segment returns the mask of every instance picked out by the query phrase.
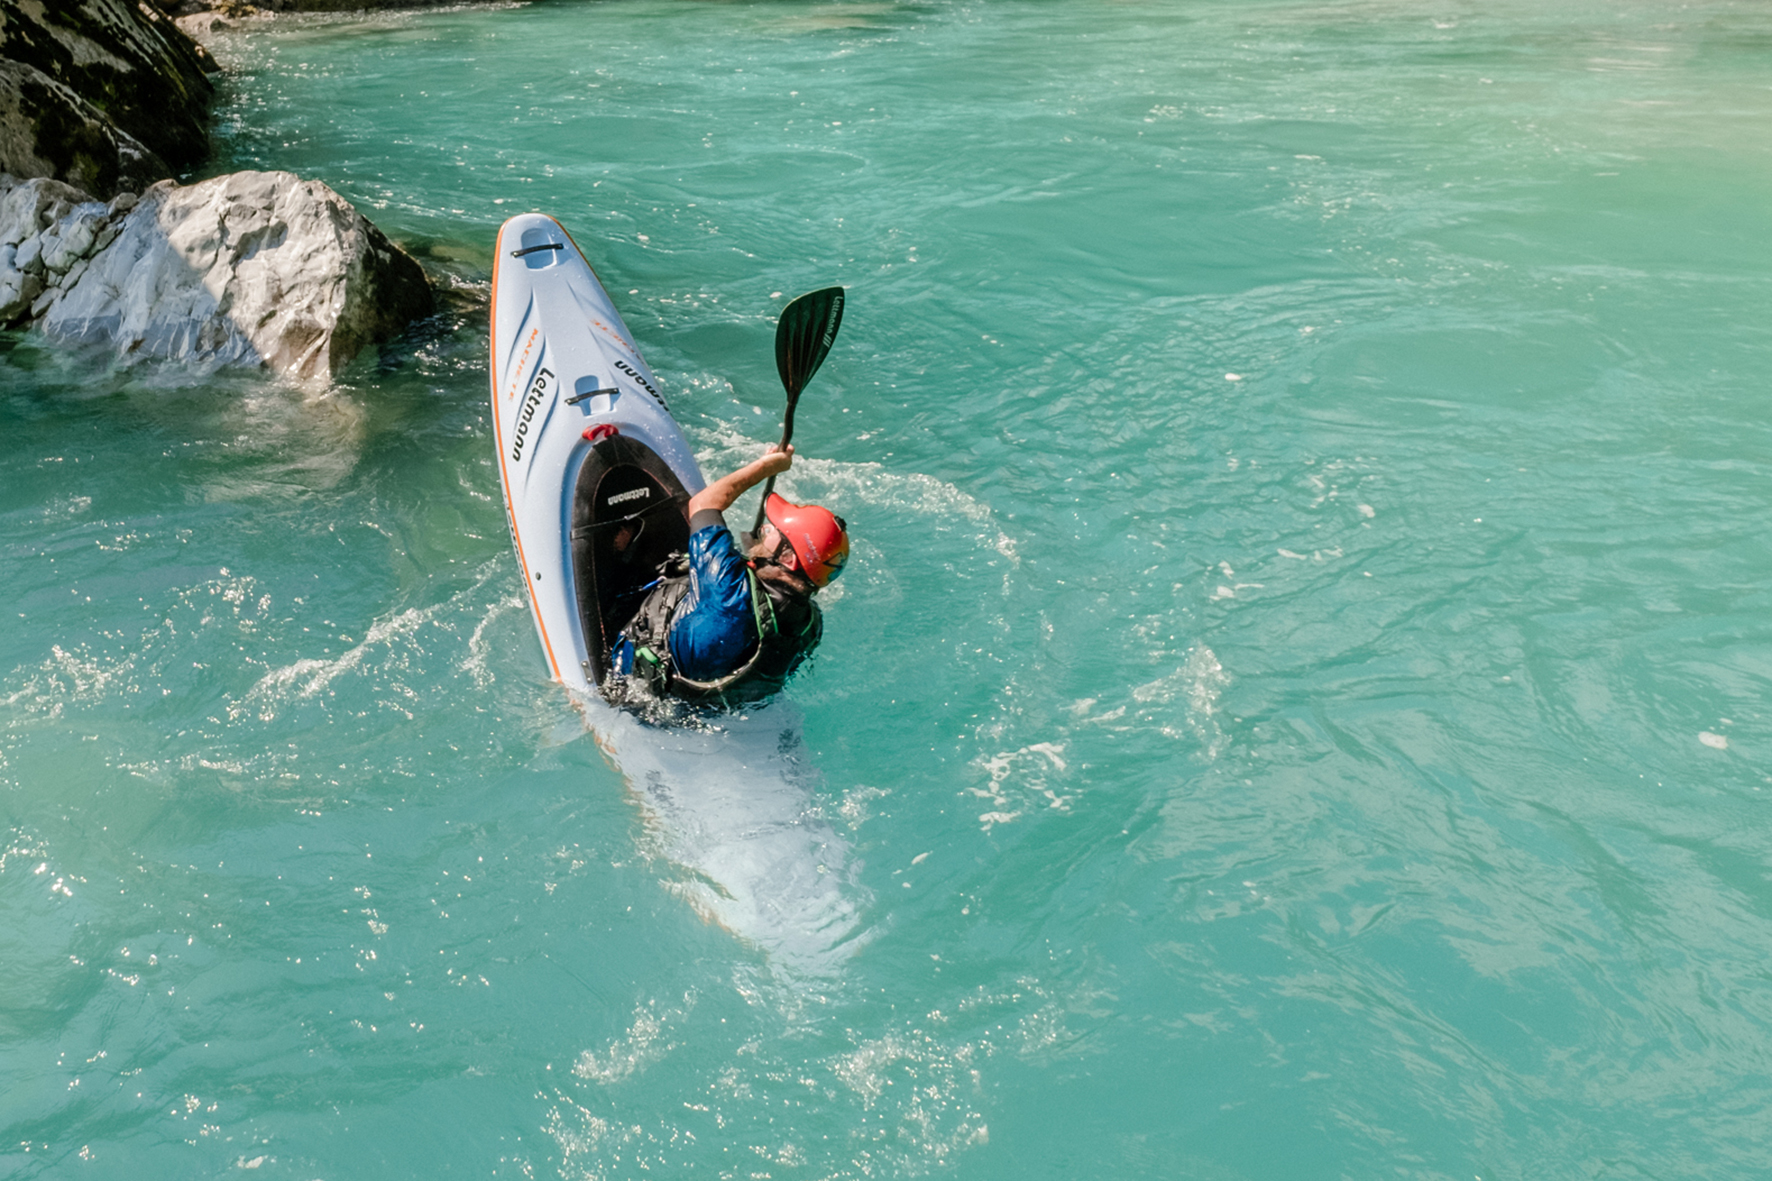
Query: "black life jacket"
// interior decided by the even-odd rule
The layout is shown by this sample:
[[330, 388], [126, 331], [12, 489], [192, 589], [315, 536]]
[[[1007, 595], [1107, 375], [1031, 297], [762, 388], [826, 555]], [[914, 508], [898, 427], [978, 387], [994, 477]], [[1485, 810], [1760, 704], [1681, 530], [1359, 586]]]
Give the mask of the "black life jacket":
[[757, 575], [752, 562], [745, 566], [758, 638], [732, 673], [711, 681], [694, 681], [677, 670], [668, 645], [669, 628], [690, 587], [687, 556], [678, 553], [661, 566], [659, 580], [653, 584], [625, 631], [635, 651], [630, 679], [641, 684], [655, 697], [671, 696], [690, 701], [735, 705], [758, 700], [776, 693], [822, 639], [822, 614], [813, 597]]

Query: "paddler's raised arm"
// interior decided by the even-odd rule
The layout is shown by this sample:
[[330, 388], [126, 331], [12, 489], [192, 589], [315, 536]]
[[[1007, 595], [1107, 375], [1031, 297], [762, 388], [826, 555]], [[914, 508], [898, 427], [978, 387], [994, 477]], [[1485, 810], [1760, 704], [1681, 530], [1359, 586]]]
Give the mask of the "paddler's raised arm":
[[695, 519], [702, 512], [723, 513], [746, 491], [772, 476], [788, 470], [791, 465], [794, 450], [791, 444], [786, 448], [775, 450], [729, 474], [709, 484], [691, 498], [687, 506], [692, 530], [696, 528]]

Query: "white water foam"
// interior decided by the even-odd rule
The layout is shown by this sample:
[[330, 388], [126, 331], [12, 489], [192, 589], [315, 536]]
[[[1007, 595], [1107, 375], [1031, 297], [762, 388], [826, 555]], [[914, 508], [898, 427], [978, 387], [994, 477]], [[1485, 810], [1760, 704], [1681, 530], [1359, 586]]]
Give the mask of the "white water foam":
[[[804, 1042], [756, 1036], [733, 1048], [730, 1059], [705, 1061], [694, 1084], [680, 1091], [682, 1112], [662, 1115], [619, 1085], [674, 1051], [692, 1046], [691, 997], [679, 1008], [664, 1009], [650, 1002], [637, 1007], [633, 1025], [603, 1052], [581, 1056], [573, 1071], [576, 1082], [553, 1089], [543, 1127], [561, 1149], [560, 1176], [588, 1180], [646, 1175], [681, 1175], [705, 1136], [743, 1147], [749, 1169], [722, 1176], [801, 1176], [840, 1179], [917, 1176], [949, 1166], [961, 1155], [990, 1143], [985, 1072], [991, 1059], [1005, 1053], [1031, 1062], [1090, 1052], [1066, 1023], [1072, 1012], [1105, 1018], [1100, 989], [1062, 998], [1029, 976], [991, 987], [980, 986], [958, 998], [952, 1009], [898, 1017], [870, 1036], [850, 1029], [844, 1047], [803, 1059]], [[849, 1128], [846, 1136], [808, 1134], [777, 1115], [810, 1103]]]
[[54, 719], [61, 717], [69, 704], [89, 704], [100, 700], [117, 688], [134, 691], [132, 677], [135, 667], [135, 656], [129, 653], [112, 660], [96, 655], [83, 645], [70, 652], [56, 643], [46, 659], [0, 698], [0, 705]]
[[[1226, 740], [1216, 719], [1219, 697], [1230, 680], [1216, 656], [1206, 645], [1199, 645], [1190, 651], [1182, 667], [1164, 677], [1137, 686], [1130, 691], [1140, 719], [1154, 723], [1162, 734], [1171, 738], [1193, 737], [1200, 743], [1202, 756], [1208, 760], [1216, 759]], [[1178, 702], [1183, 706], [1182, 718], [1175, 718], [1173, 706]], [[1185, 724], [1185, 731], [1177, 722]]]
[[[360, 641], [339, 655], [327, 658], [306, 657], [269, 670], [240, 698], [228, 704], [229, 721], [255, 716], [266, 723], [275, 720], [284, 708], [323, 695], [339, 677], [356, 672], [378, 652], [382, 663], [398, 675], [409, 662], [416, 648], [414, 638], [426, 624], [444, 626], [442, 622], [460, 615], [463, 608], [478, 605], [484, 585], [502, 569], [498, 561], [484, 563], [475, 573], [473, 582], [447, 599], [421, 608], [408, 608], [373, 621]], [[508, 595], [481, 616], [468, 643], [468, 654], [457, 667], [472, 676], [478, 688], [486, 688], [493, 679], [485, 663], [483, 632], [497, 617], [519, 601]], [[390, 688], [405, 697], [413, 693], [396, 675]]]
[[280, 705], [314, 697], [328, 688], [334, 679], [357, 668], [374, 649], [392, 645], [391, 641], [409, 636], [430, 619], [437, 607], [423, 609], [412, 608], [375, 622], [361, 641], [338, 657], [330, 659], [304, 658], [266, 673], [242, 699], [229, 707], [229, 720], [237, 720], [248, 713], [255, 713], [262, 722], [274, 721]]
[[[854, 463], [796, 455], [793, 468], [778, 480], [777, 488], [790, 498], [814, 499], [842, 510], [844, 505], [864, 504], [872, 508], [947, 522], [966, 522], [983, 545], [1008, 560], [1011, 567], [1019, 566], [1020, 558], [1014, 540], [1000, 528], [990, 507], [955, 486], [920, 472], [893, 472], [877, 462]], [[731, 428], [725, 427], [696, 433], [704, 445], [697, 458], [707, 472], [716, 473], [733, 470], [763, 453], [765, 446]]]
[[94, 650], [90, 644], [51, 645], [49, 655], [36, 666], [16, 668], [0, 689], [0, 705], [15, 710], [18, 716], [61, 718], [70, 707], [89, 708], [121, 694], [136, 695], [153, 688], [169, 662], [184, 662], [189, 639], [215, 626], [248, 636], [263, 624], [272, 601], [260, 592], [255, 578], [221, 569], [220, 576], [175, 591], [169, 604], [153, 613], [155, 620], [115, 654]]
[[660, 1010], [654, 1002], [637, 1005], [633, 1022], [625, 1034], [600, 1053], [588, 1049], [582, 1052], [572, 1068], [575, 1077], [603, 1084], [619, 1082], [640, 1071], [675, 1048], [677, 1043], [668, 1039], [669, 1031], [681, 1022], [696, 1000], [693, 992], [684, 995], [682, 1008]]
[[974, 763], [989, 776], [988, 785], [968, 788], [970, 793], [989, 802], [992, 807], [978, 816], [982, 830], [988, 833], [994, 825], [1012, 823], [1034, 807], [1068, 811], [1073, 797], [1057, 791], [1052, 782], [1069, 769], [1062, 743], [1040, 742], [979, 759]]

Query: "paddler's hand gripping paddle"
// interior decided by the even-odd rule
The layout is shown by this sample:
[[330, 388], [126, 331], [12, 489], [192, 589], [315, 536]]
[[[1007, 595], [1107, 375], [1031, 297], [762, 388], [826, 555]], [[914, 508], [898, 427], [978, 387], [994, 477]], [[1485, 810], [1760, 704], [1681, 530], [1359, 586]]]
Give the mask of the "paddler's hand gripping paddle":
[[[807, 293], [793, 300], [784, 310], [779, 320], [775, 348], [778, 371], [787, 395], [787, 402], [780, 448], [784, 450], [791, 441], [798, 398], [826, 357], [839, 330], [844, 306], [845, 288], [835, 286]], [[768, 497], [772, 493], [775, 477], [771, 476], [765, 485], [752, 534], [760, 537]]]

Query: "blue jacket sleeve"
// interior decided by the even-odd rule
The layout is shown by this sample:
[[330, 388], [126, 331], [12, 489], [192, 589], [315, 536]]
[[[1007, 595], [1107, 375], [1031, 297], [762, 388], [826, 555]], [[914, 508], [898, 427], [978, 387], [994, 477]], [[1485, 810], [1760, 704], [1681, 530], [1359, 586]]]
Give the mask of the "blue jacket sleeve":
[[728, 675], [738, 667], [758, 638], [746, 563], [722, 517], [711, 513], [698, 513], [689, 543], [690, 587], [671, 624], [668, 641], [673, 662], [680, 674], [694, 680], [709, 681]]

